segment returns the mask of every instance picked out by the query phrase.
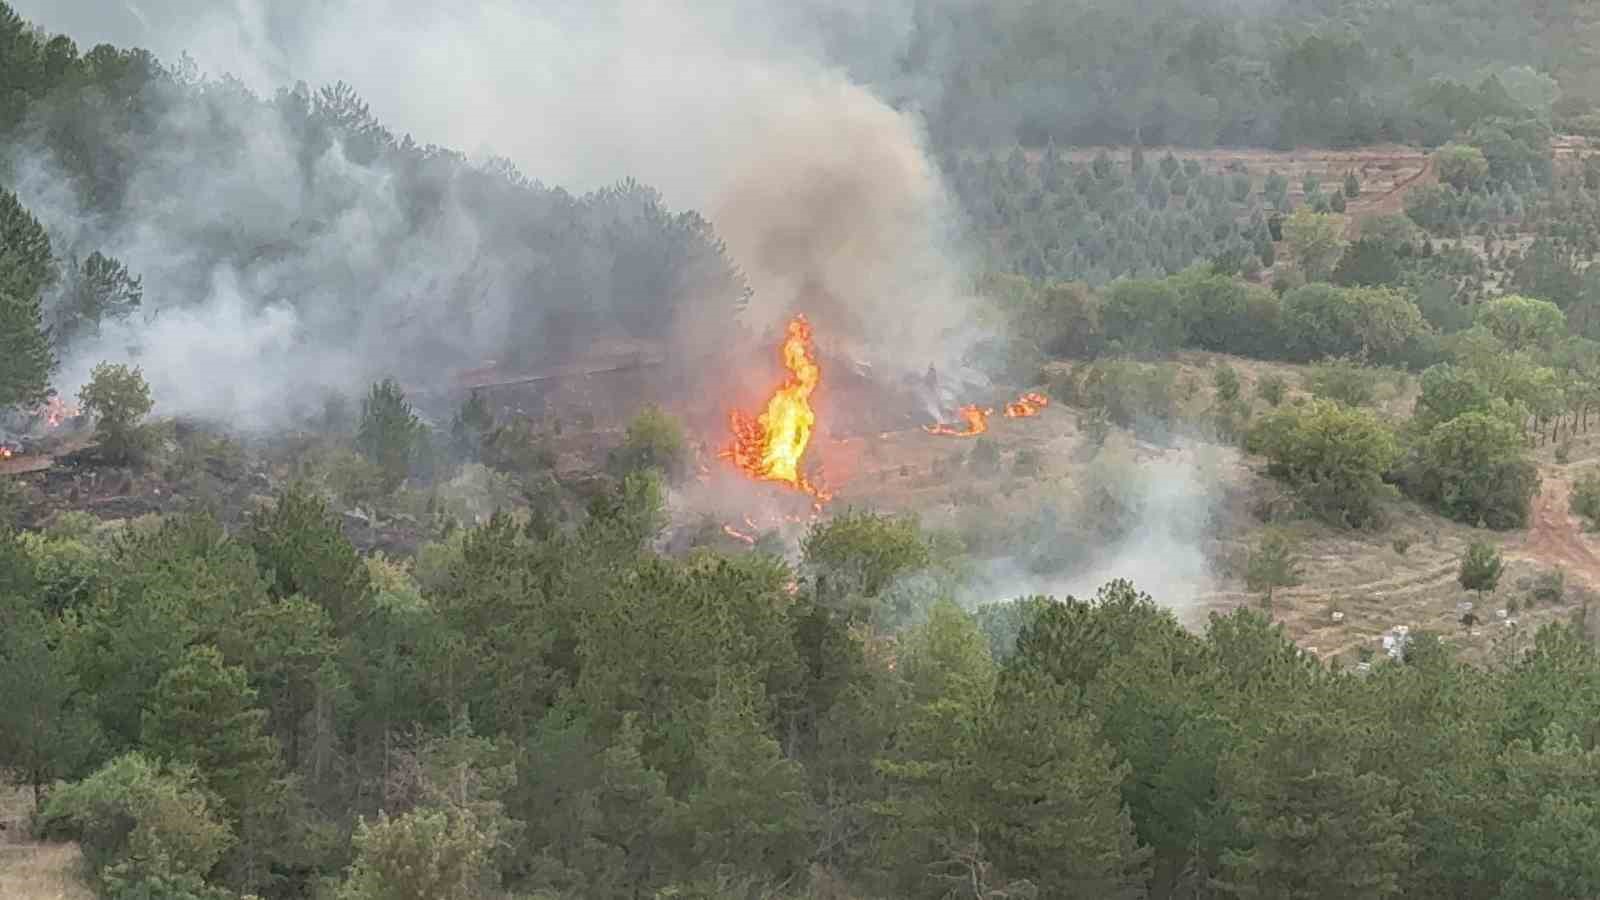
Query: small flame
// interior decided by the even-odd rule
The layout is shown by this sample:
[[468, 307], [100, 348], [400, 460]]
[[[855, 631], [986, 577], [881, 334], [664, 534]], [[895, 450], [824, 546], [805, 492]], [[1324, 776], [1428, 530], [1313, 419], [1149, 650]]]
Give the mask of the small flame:
[[989, 408], [984, 408], [974, 405], [967, 405], [959, 408], [958, 413], [967, 425], [963, 428], [941, 423], [923, 428], [930, 434], [963, 437], [970, 437], [982, 434], [988, 430], [988, 418], [994, 411]]
[[1031, 417], [1038, 415], [1040, 411], [1049, 405], [1049, 398], [1041, 393], [1029, 392], [1021, 395], [1017, 401], [1006, 405], [1004, 411], [1005, 416], [1011, 418]]
[[753, 546], [756, 542], [755, 537], [741, 532], [729, 525], [723, 524], [723, 529], [724, 533], [733, 538]]
[[803, 315], [798, 315], [789, 323], [780, 354], [788, 374], [784, 382], [772, 394], [763, 413], [756, 418], [736, 409], [729, 417], [734, 441], [718, 455], [731, 461], [748, 475], [756, 479], [786, 483], [824, 502], [831, 496], [801, 474], [800, 466], [816, 419], [809, 399], [821, 382], [821, 370], [816, 360], [810, 324]]
[[13, 455], [11, 448], [4, 446], [0, 446], [0, 461], [9, 460]]
[[47, 428], [55, 429], [68, 420], [78, 417], [82, 410], [76, 405], [62, 400], [59, 395], [52, 394], [47, 401], [35, 410], [35, 415], [43, 419]]

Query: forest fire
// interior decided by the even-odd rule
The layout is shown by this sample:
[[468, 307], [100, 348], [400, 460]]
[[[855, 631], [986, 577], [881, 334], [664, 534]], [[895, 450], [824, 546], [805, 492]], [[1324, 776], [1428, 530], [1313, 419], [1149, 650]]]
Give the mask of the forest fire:
[[976, 405], [966, 405], [959, 408], [958, 412], [965, 423], [964, 428], [942, 423], [923, 427], [929, 434], [962, 437], [972, 437], [985, 433], [988, 429], [988, 418], [994, 411], [989, 408], [983, 408]]
[[61, 399], [58, 395], [52, 394], [44, 404], [37, 408], [35, 415], [44, 420], [45, 426], [49, 429], [55, 429], [68, 420], [75, 418], [80, 415], [81, 411], [77, 405], [69, 403]]
[[737, 409], [730, 414], [734, 441], [719, 454], [733, 463], [752, 478], [783, 483], [810, 494], [820, 503], [830, 499], [830, 495], [807, 479], [801, 472], [801, 464], [816, 418], [809, 399], [821, 382], [821, 370], [816, 359], [811, 326], [803, 315], [796, 315], [788, 325], [786, 338], [781, 348], [781, 356], [788, 375], [771, 396], [764, 412], [755, 418]]
[[1049, 404], [1049, 397], [1037, 392], [1029, 392], [1021, 395], [1017, 401], [1006, 405], [1004, 409], [1004, 415], [1009, 418], [1021, 418], [1035, 416]]
[[729, 525], [724, 524], [722, 528], [725, 534], [748, 545], [753, 546], [756, 542], [756, 537], [742, 532]]

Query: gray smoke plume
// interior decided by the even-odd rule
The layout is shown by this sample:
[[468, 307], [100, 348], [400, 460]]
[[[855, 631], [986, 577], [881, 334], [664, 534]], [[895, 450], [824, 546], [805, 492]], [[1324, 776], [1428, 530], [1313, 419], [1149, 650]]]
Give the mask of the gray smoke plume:
[[[542, 4], [516, 0], [445, 6], [402, 0], [198, 3], [193, 0], [132, 0], [108, 10], [100, 0], [22, 0], [17, 11], [86, 45], [101, 40], [149, 46], [169, 61], [187, 53], [213, 79], [227, 74], [262, 97], [296, 82], [349, 82], [383, 123], [422, 142], [463, 148], [474, 160], [503, 156], [543, 183], [587, 191], [629, 176], [660, 190], [667, 207], [704, 212], [755, 290], [747, 319], [758, 329], [797, 310], [812, 314], [821, 340], [837, 342], [884, 372], [954, 366], [974, 334], [943, 185], [925, 150], [919, 117], [893, 108], [824, 59], [849, 24], [865, 22], [887, 37], [906, 30], [905, 14], [842, 2], [792, 5], [775, 1]], [[157, 318], [114, 328], [65, 359], [58, 386], [68, 392], [98, 358], [135, 358], [150, 377], [162, 413], [200, 413], [248, 424], [270, 424], [324, 385], [349, 390], [385, 372], [478, 365], [501, 356], [508, 321], [537, 309], [585, 302], [528, 274], [542, 270], [482, 216], [446, 214], [425, 233], [410, 229], [380, 170], [350, 165], [337, 144], [315, 160], [296, 159], [281, 124], [256, 107], [220, 105], [244, 111], [229, 126], [247, 137], [244, 156], [218, 164], [198, 149], [186, 159], [136, 160], [131, 199], [149, 212], [108, 232], [54, 192], [49, 159], [33, 159], [18, 176], [22, 198], [67, 245], [111, 252], [145, 277], [147, 303]], [[681, 341], [704, 346], [727, 332], [725, 305], [688, 303], [672, 334]], [[235, 248], [260, 237], [259, 251], [198, 274], [190, 242], [222, 225]], [[314, 257], [272, 258], [274, 236], [291, 223], [317, 242]], [[179, 136], [203, 123], [169, 120], [161, 126]]]

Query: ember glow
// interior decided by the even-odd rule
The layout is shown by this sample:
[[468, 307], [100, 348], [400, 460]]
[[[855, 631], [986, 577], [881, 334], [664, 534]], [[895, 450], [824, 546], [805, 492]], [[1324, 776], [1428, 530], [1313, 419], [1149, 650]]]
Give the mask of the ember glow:
[[1005, 416], [1011, 418], [1031, 417], [1036, 415], [1049, 404], [1049, 398], [1038, 392], [1029, 392], [1021, 395], [1017, 401], [1006, 405], [1004, 411]]
[[52, 394], [44, 404], [37, 408], [35, 415], [43, 419], [46, 427], [50, 429], [58, 428], [62, 423], [79, 415], [81, 411], [77, 405], [64, 401], [57, 395]]
[[756, 541], [755, 537], [751, 535], [743, 533], [729, 525], [724, 524], [722, 527], [725, 534], [748, 545], [754, 545]]
[[988, 418], [994, 411], [989, 408], [983, 408], [976, 405], [967, 405], [959, 408], [958, 412], [965, 423], [964, 428], [942, 423], [923, 428], [931, 434], [962, 437], [971, 437], [985, 433], [988, 429]]
[[810, 324], [803, 315], [797, 315], [788, 325], [786, 338], [781, 348], [782, 361], [788, 373], [782, 385], [775, 389], [763, 413], [756, 418], [736, 409], [731, 415], [733, 442], [720, 453], [752, 478], [785, 483], [812, 495], [820, 502], [829, 499], [829, 495], [807, 480], [801, 471], [801, 464], [816, 418], [809, 400], [821, 381], [821, 370], [816, 360]]

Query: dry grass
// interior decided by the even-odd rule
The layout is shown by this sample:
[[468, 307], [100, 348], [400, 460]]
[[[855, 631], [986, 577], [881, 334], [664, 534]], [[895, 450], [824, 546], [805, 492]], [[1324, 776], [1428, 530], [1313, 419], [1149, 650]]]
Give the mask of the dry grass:
[[81, 859], [77, 846], [72, 844], [0, 843], [0, 896], [9, 900], [93, 900], [94, 895], [84, 883], [79, 873]]
[[0, 900], [93, 900], [94, 894], [81, 878], [81, 854], [75, 844], [45, 843], [30, 840], [27, 831], [28, 818], [32, 808], [31, 792], [0, 788], [0, 881]]
[[[1300, 586], [1277, 592], [1273, 614], [1292, 638], [1321, 657], [1355, 664], [1364, 648], [1381, 654], [1383, 633], [1400, 624], [1437, 633], [1469, 659], [1488, 663], [1529, 638], [1540, 625], [1569, 617], [1578, 606], [1580, 588], [1600, 589], [1600, 565], [1590, 567], [1583, 548], [1593, 542], [1565, 512], [1565, 488], [1576, 470], [1600, 460], [1600, 430], [1571, 442], [1571, 463], [1558, 467], [1548, 444], [1535, 454], [1547, 481], [1547, 492], [1538, 499], [1533, 529], [1514, 532], [1483, 531], [1449, 521], [1401, 498], [1384, 503], [1388, 526], [1375, 532], [1352, 532], [1304, 520], [1288, 523], [1302, 565]], [[840, 504], [917, 514], [928, 527], [958, 527], [963, 520], [999, 523], [1023, 514], [1041, 495], [1070, 496], [1097, 472], [1087, 461], [1074, 410], [1054, 404], [1036, 419], [992, 419], [988, 437], [999, 447], [1001, 465], [980, 473], [967, 460], [975, 442], [909, 430], [817, 446]], [[1198, 452], [1209, 459], [1199, 470], [1214, 481], [1219, 503], [1204, 548], [1214, 570], [1210, 585], [1197, 586], [1200, 609], [1220, 611], [1260, 602], [1243, 584], [1244, 559], [1267, 527], [1251, 512], [1258, 499], [1276, 490], [1261, 461], [1230, 447]], [[1269, 374], [1284, 379], [1290, 399], [1304, 395], [1306, 367], [1184, 352], [1168, 363], [1200, 389], [1183, 407], [1191, 416], [1211, 404], [1211, 372], [1223, 361], [1235, 369], [1257, 416], [1268, 408], [1256, 396], [1256, 385]], [[1498, 592], [1480, 601], [1457, 584], [1458, 560], [1475, 539], [1501, 546], [1508, 566]], [[1415, 376], [1404, 379], [1383, 378], [1375, 405], [1380, 414], [1398, 423], [1409, 417], [1418, 388]], [[1110, 445], [1128, 456], [1135, 472], [1198, 453], [1135, 442], [1125, 433], [1114, 435]], [[1567, 572], [1567, 600], [1527, 607], [1531, 579], [1559, 566]], [[1040, 459], [1036, 474], [1014, 472], [1012, 461], [1024, 449]], [[1472, 629], [1461, 625], [1458, 603], [1474, 600], [1480, 623]], [[1510, 627], [1496, 615], [1498, 609], [1520, 606]], [[1410, 540], [1404, 554], [1394, 548], [1397, 537]], [[1190, 625], [1203, 625], [1203, 616], [1184, 615]]]

